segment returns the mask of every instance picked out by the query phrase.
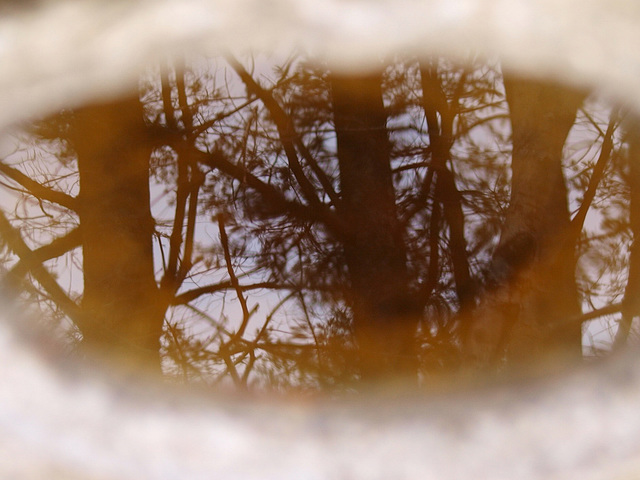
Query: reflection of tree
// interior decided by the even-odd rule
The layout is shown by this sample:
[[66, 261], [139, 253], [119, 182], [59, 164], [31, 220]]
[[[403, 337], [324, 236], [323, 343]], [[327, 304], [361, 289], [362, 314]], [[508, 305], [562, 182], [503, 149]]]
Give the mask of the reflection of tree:
[[385, 371], [397, 375], [415, 371], [416, 357], [414, 336], [421, 307], [410, 291], [405, 243], [396, 207], [391, 164], [391, 146], [386, 128], [387, 118], [383, 103], [381, 75], [343, 77], [332, 75], [330, 81], [336, 137], [341, 197], [337, 212], [345, 226], [339, 236], [349, 277], [349, 300], [352, 310], [354, 332], [362, 359], [360, 369], [364, 378], [376, 377]]
[[[183, 379], [208, 382], [231, 380], [239, 388], [266, 381], [278, 386], [335, 386], [387, 376], [413, 377], [455, 368], [463, 362], [529, 362], [543, 352], [567, 349], [579, 357], [582, 304], [590, 305], [600, 294], [594, 267], [599, 262], [603, 275], [622, 280], [602, 297], [614, 303], [625, 289], [626, 262], [612, 265], [601, 247], [630, 237], [626, 204], [635, 169], [626, 167], [617, 116], [596, 120], [609, 109], [583, 103], [585, 95], [538, 82], [507, 78], [506, 89], [497, 67], [472, 63], [462, 67], [443, 60], [397, 61], [378, 71], [358, 76], [341, 75], [297, 58], [252, 70], [230, 55], [226, 59], [194, 61], [190, 68], [166, 68], [145, 75], [141, 97], [81, 108], [38, 124], [32, 137], [38, 156], [15, 155], [0, 165], [8, 186], [21, 191], [13, 213], [0, 218], [0, 228], [7, 247], [19, 258], [6, 261], [8, 285], [63, 312], [74, 323], [89, 351], [118, 352]], [[81, 244], [83, 288], [72, 282], [64, 289], [54, 276], [65, 271], [63, 260], [81, 262], [72, 251]], [[598, 214], [602, 228], [583, 228], [588, 212]]]
[[476, 325], [484, 323], [481, 329], [474, 329], [470, 342], [489, 343], [489, 356], [530, 357], [532, 351], [549, 348], [550, 344], [560, 343], [565, 350], [571, 349], [580, 356], [581, 338], [580, 325], [576, 324], [553, 330], [553, 326], [565, 319], [578, 317], [580, 310], [575, 281], [575, 239], [570, 237], [570, 221], [566, 185], [562, 169], [563, 147], [584, 97], [578, 93], [537, 82], [505, 78], [506, 97], [508, 101], [512, 128], [511, 199], [498, 245], [494, 253], [490, 268], [496, 290], [509, 289], [501, 293], [473, 321]]

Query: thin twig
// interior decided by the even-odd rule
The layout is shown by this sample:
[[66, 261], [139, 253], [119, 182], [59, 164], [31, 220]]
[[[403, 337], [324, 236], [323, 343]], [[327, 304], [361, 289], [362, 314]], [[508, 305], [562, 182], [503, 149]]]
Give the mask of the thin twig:
[[227, 270], [230, 278], [230, 282], [235, 291], [241, 307], [243, 316], [241, 325], [234, 336], [237, 340], [243, 336], [251, 316], [242, 288], [234, 271], [229, 246], [228, 236], [225, 229], [224, 216], [223, 214], [218, 214], [217, 219], [219, 228], [221, 244], [223, 249]]

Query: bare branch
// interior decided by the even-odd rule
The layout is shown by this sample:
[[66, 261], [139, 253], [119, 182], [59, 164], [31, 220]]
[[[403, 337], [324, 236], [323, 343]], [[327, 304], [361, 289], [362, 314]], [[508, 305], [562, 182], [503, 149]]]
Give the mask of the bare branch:
[[582, 314], [558, 325], [556, 327], [561, 328], [567, 325], [576, 324], [581, 324], [587, 321], [593, 320], [607, 315], [617, 314], [617, 313], [621, 312], [623, 306], [623, 302], [617, 302], [598, 309], [593, 310], [589, 312]]
[[81, 245], [81, 235], [80, 228], [77, 227], [72, 230], [63, 236], [55, 239], [52, 242], [33, 251], [30, 257], [22, 258], [8, 273], [18, 279], [23, 276], [36, 265], [40, 264], [50, 259], [58, 257], [75, 248]]
[[295, 147], [299, 150], [320, 182], [332, 202], [337, 206], [339, 202], [339, 198], [326, 174], [319, 166], [296, 132], [292, 121], [270, 92], [261, 87], [236, 59], [228, 54], [227, 60], [245, 84], [249, 93], [252, 93], [258, 97], [269, 111], [277, 127], [280, 139], [288, 159], [290, 167], [303, 192], [304, 197], [310, 204], [314, 205], [321, 202], [317, 199], [315, 188], [306, 176], [298, 159]]
[[574, 243], [582, 230], [583, 225], [596, 193], [599, 184], [603, 177], [606, 166], [610, 159], [613, 146], [613, 135], [618, 117], [617, 112], [612, 112], [607, 130], [603, 135], [603, 140], [599, 156], [595, 165], [586, 191], [582, 202], [577, 213], [571, 221], [571, 227], [572, 231], [571, 240]]
[[193, 263], [192, 257], [195, 238], [195, 228], [197, 219], [198, 199], [199, 191], [204, 181], [205, 175], [200, 171], [198, 166], [194, 164], [191, 167], [191, 189], [189, 193], [189, 201], [187, 217], [187, 225], [185, 238], [183, 259], [177, 274], [177, 283], [181, 284], [192, 267]]
[[241, 307], [243, 316], [241, 325], [235, 335], [234, 334], [235, 339], [242, 338], [251, 316], [247, 303], [237, 277], [234, 271], [230, 252], [228, 239], [224, 223], [224, 218], [223, 214], [218, 214], [217, 218], [218, 222], [221, 242], [224, 254], [225, 261], [230, 279], [230, 282], [235, 291]]
[[321, 222], [337, 236], [343, 236], [346, 230], [343, 221], [325, 205], [321, 204], [315, 207], [303, 204], [286, 198], [281, 191], [270, 184], [264, 182], [246, 169], [227, 160], [222, 153], [216, 151], [209, 153], [202, 152], [194, 147], [191, 152], [201, 164], [218, 170], [241, 182], [259, 193], [264, 201], [268, 203], [270, 207], [281, 213], [305, 222]]
[[0, 161], [0, 172], [26, 189], [30, 194], [39, 199], [55, 203], [70, 210], [77, 211], [78, 207], [78, 202], [77, 198], [45, 186], [32, 179], [18, 170]]
[[[200, 287], [182, 293], [176, 296], [171, 303], [173, 305], [184, 305], [204, 295], [220, 292], [234, 288], [230, 281], [226, 281], [217, 284]], [[239, 286], [243, 292], [260, 289], [281, 290], [290, 290], [297, 291], [301, 289], [301, 286], [284, 284], [276, 282], [260, 282], [252, 284]]]
[[[69, 318], [82, 330], [83, 325], [83, 316], [80, 308], [67, 294], [59, 285], [48, 270], [41, 264], [34, 264], [30, 265], [30, 270], [35, 279], [45, 290], [50, 295], [52, 299]], [[25, 262], [32, 262], [35, 256], [34, 252], [28, 247], [22, 238], [18, 230], [14, 228], [4, 214], [0, 211], [0, 235], [11, 250]], [[4, 285], [11, 290], [17, 290], [21, 282], [21, 278], [16, 278], [9, 273], [3, 280]]]

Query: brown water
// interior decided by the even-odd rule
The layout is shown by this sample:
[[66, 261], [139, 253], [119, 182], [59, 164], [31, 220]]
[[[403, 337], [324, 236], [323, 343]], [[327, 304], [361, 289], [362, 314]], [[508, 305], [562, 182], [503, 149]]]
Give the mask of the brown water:
[[591, 93], [502, 73], [499, 62], [458, 64], [442, 59], [399, 59], [365, 75], [340, 76], [303, 57], [273, 58], [263, 55], [252, 58], [196, 58], [149, 68], [140, 80], [140, 90], [121, 99], [65, 110], [5, 135], [0, 173], [2, 257], [5, 290], [28, 306], [73, 362], [87, 360], [144, 367], [175, 381], [256, 390], [348, 390], [383, 380], [428, 386], [468, 371], [501, 372], [541, 365], [563, 366], [602, 355], [633, 340], [634, 294], [640, 277], [633, 241], [640, 232], [640, 167], [636, 121], [624, 109]]

